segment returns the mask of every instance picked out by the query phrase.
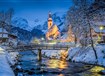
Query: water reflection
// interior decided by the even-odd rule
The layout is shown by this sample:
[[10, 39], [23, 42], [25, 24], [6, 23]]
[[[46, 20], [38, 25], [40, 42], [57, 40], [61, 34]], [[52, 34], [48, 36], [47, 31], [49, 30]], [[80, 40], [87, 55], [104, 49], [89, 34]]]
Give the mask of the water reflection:
[[65, 69], [69, 66], [68, 65], [67, 61], [62, 61], [54, 59], [50, 59], [52, 60], [48, 60], [47, 64], [48, 68], [54, 68]]
[[81, 76], [105, 76], [105, 75], [103, 75], [99, 74], [99, 72], [105, 69], [104, 67], [96, 66], [95, 66], [89, 70], [85, 72], [81, 73]]
[[[20, 60], [19, 64], [22, 64], [20, 65], [24, 71], [23, 72], [24, 76], [103, 76], [98, 73], [99, 71], [104, 70], [104, 68], [96, 66], [91, 68], [90, 67], [92, 66], [88, 65], [87, 65], [79, 63], [74, 63], [62, 60], [52, 59], [43, 58], [42, 61], [42, 62], [37, 61], [37, 58], [35, 57], [36, 56], [29, 53], [25, 54], [21, 54], [23, 55], [19, 58]], [[91, 69], [88, 69], [89, 68]], [[87, 69], [89, 70], [86, 70]]]
[[64, 76], [64, 74], [60, 74], [57, 76]]
[[104, 68], [103, 67], [95, 66], [91, 69], [89, 70], [92, 72], [98, 72], [102, 70], [104, 70]]

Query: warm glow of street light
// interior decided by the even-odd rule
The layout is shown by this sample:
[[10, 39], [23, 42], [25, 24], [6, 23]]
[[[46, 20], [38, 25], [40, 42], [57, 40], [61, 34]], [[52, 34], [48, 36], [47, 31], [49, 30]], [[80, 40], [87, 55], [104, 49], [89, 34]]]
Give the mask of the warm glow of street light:
[[41, 40], [44, 40], [44, 38], [41, 38]]
[[102, 26], [100, 26], [100, 30], [103, 30], [105, 28]]

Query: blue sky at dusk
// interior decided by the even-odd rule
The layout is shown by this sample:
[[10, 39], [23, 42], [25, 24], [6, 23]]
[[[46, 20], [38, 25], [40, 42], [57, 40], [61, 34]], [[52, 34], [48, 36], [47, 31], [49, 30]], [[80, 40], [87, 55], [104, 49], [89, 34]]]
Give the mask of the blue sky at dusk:
[[0, 0], [0, 10], [6, 10], [10, 8], [13, 8], [15, 12], [14, 15], [14, 17], [21, 17], [26, 19], [30, 22], [29, 23], [33, 25], [35, 23], [31, 22], [33, 21], [37, 18], [41, 20], [46, 20], [48, 16], [48, 12], [51, 11], [52, 13], [57, 12], [62, 12], [60, 13], [65, 12], [66, 12], [72, 4], [72, 0]]

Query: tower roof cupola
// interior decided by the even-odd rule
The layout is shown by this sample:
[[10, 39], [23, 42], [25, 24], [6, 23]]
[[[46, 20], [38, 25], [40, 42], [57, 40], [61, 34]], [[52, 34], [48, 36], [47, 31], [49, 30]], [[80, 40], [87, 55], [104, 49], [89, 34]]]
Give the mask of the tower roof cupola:
[[48, 17], [48, 21], [52, 21], [52, 16], [51, 12], [49, 12]]
[[51, 12], [50, 11], [48, 17], [51, 18], [52, 18]]

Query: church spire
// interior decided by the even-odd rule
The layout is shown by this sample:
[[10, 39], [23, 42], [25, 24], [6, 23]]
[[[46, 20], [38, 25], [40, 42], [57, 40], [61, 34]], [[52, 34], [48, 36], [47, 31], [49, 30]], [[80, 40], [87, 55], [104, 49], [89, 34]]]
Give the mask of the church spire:
[[51, 18], [52, 18], [51, 12], [49, 10], [49, 14], [48, 17]]
[[51, 13], [52, 12], [49, 12], [48, 17], [48, 29], [50, 29], [53, 24]]

